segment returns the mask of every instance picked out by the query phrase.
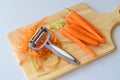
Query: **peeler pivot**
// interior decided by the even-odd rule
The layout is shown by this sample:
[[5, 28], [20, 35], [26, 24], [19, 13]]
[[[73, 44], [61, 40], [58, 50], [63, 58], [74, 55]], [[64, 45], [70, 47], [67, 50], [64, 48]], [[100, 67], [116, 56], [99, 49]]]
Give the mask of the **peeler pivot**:
[[[50, 34], [49, 30], [45, 27], [40, 27], [33, 36], [30, 40], [29, 42], [29, 46], [30, 48], [35, 50], [39, 50], [44, 47], [48, 48], [49, 49], [55, 54], [64, 59], [71, 63], [75, 64], [79, 64], [80, 62], [74, 57], [70, 54], [68, 54], [70, 53], [66, 51], [55, 45], [50, 42], [49, 37], [50, 39]], [[47, 33], [47, 37], [43, 44], [41, 46], [37, 47], [36, 46], [39, 42], [41, 38], [45, 33]]]

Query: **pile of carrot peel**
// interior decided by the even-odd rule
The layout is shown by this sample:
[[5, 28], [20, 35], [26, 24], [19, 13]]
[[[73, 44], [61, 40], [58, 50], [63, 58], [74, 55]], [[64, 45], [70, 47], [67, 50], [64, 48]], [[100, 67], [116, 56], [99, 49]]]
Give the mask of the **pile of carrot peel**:
[[69, 10], [69, 14], [66, 16], [65, 16], [64, 20], [66, 23], [64, 26], [59, 29], [60, 33], [64, 35], [66, 37], [71, 40], [78, 45], [83, 49], [89, 54], [90, 54], [90, 55], [95, 57], [96, 55], [96, 53], [87, 45], [90, 45], [95, 46], [95, 47], [100, 45], [102, 42], [102, 44], [106, 42], [106, 40], [104, 34], [99, 30], [92, 24], [88, 21], [75, 11], [73, 10]]
[[[28, 45], [29, 43], [30, 38], [31, 38], [40, 26], [45, 25], [44, 19], [45, 21], [46, 17], [44, 17], [44, 18], [38, 21], [32, 25], [28, 26], [30, 27], [26, 27], [23, 29], [17, 29], [16, 31], [20, 34], [22, 35], [18, 37], [18, 41], [16, 43], [16, 49], [18, 50], [15, 50], [19, 53], [18, 56], [20, 65], [22, 65], [25, 61], [27, 57], [26, 57], [27, 55], [29, 59], [27, 59], [31, 62], [32, 62], [33, 67], [34, 66], [34, 70], [39, 71], [39, 68], [40, 70], [43, 65], [44, 65], [45, 61], [47, 61], [51, 55], [54, 55], [50, 50], [46, 48], [41, 48], [43, 49], [36, 51], [38, 50], [34, 50], [30, 49]], [[61, 46], [61, 45], [57, 37], [53, 31], [51, 30], [49, 30], [51, 35], [50, 40], [53, 44], [55, 44], [59, 46]], [[51, 69], [55, 67], [58, 63], [59, 61], [59, 57], [57, 56], [53, 57], [57, 60], [54, 60], [58, 62], [54, 62], [52, 63], [51, 61], [51, 65], [49, 62], [50, 65], [45, 64], [46, 67]], [[47, 35], [40, 41], [39, 45], [42, 45], [44, 42]], [[38, 65], [34, 65], [35, 64], [36, 64]]]

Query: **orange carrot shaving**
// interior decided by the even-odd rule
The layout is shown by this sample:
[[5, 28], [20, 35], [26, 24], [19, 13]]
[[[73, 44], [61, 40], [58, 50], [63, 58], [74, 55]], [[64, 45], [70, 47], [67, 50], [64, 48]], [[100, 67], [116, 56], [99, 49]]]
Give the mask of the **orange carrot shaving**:
[[30, 39], [33, 35], [37, 29], [38, 26], [42, 25], [43, 21], [47, 18], [46, 17], [41, 20], [37, 22], [33, 25], [29, 27], [25, 27], [24, 29], [20, 30], [19, 31], [19, 32], [21, 35], [19, 38], [18, 42], [15, 44], [17, 44], [16, 48], [19, 49], [17, 50], [23, 53], [26, 53], [27, 52], [29, 48], [28, 43]]
[[[28, 44], [30, 39], [34, 34], [36, 31], [38, 27], [40, 27], [41, 24], [42, 26], [45, 22], [43, 21], [47, 18], [46, 17], [44, 18], [43, 19], [28, 27], [26, 27], [23, 29], [21, 29], [17, 30], [20, 35], [18, 38], [18, 41], [16, 43], [16, 48], [19, 53], [24, 53], [22, 54], [19, 56], [18, 56], [20, 60], [20, 64], [22, 64], [24, 62], [24, 58], [21, 58], [21, 55], [25, 55], [26, 52], [28, 57], [29, 55], [31, 59], [38, 59], [36, 60], [40, 63], [38, 64], [40, 67], [49, 56], [49, 54], [53, 54], [52, 53], [49, 49], [45, 48], [42, 48], [42, 49], [38, 51], [32, 50], [29, 51], [29, 47]], [[50, 38], [51, 42], [57, 45], [61, 45], [57, 43], [59, 42], [57, 41], [59, 41], [57, 37], [56, 36], [53, 31], [50, 30], [51, 36]], [[40, 43], [36, 46], [39, 46], [43, 44], [47, 36], [47, 34], [45, 34], [40, 41]]]
[[31, 50], [29, 53], [30, 57], [36, 58], [40, 58], [40, 56], [38, 52], [39, 51]]
[[65, 30], [64, 27], [61, 27], [59, 31], [60, 31], [60, 33], [64, 35], [66, 37], [74, 42], [82, 48], [88, 53], [92, 56], [96, 57], [94, 56], [96, 56], [95, 52], [91, 49], [84, 43], [80, 40], [79, 40], [70, 34], [69, 35], [68, 30]]

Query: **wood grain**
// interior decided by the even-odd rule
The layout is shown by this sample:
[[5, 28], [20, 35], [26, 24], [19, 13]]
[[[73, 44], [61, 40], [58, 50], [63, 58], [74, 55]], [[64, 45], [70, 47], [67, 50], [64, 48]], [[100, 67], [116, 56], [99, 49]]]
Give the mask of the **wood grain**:
[[[46, 75], [37, 77], [36, 74], [40, 74], [33, 71], [35, 70], [32, 70], [32, 67], [28, 60], [21, 66], [21, 68], [25, 74], [26, 78], [26, 79], [31, 80], [52, 80], [65, 74], [76, 69], [97, 59], [108, 54], [113, 50], [115, 49], [115, 47], [111, 37], [111, 34], [113, 27], [120, 23], [120, 5], [118, 6], [111, 12], [103, 14], [95, 11], [91, 9], [84, 3], [80, 3], [76, 5], [71, 7], [70, 8], [76, 11], [89, 21], [93, 24], [100, 29], [105, 36], [107, 40], [105, 44], [101, 44], [100, 46], [96, 47], [89, 46], [96, 52], [97, 56], [98, 57], [92, 57], [85, 52], [85, 51], [75, 44], [74, 43], [68, 44], [63, 44], [63, 48], [65, 49], [78, 59], [81, 63], [80, 65], [76, 65], [68, 64], [62, 60], [60, 62], [56, 69], [52, 72]], [[63, 11], [61, 11], [48, 17], [46, 21], [49, 22], [53, 22], [62, 18], [61, 16], [65, 16], [67, 14]], [[13, 31], [8, 34], [8, 39], [10, 43], [11, 48], [13, 49], [15, 44], [13, 43], [16, 41], [16, 37], [20, 34], [15, 31]], [[56, 34], [59, 38], [61, 40], [69, 40], [67, 39], [58, 32], [60, 31], [55, 30]], [[16, 53], [15, 51], [12, 52]], [[21, 29], [23, 29], [22, 27]]]

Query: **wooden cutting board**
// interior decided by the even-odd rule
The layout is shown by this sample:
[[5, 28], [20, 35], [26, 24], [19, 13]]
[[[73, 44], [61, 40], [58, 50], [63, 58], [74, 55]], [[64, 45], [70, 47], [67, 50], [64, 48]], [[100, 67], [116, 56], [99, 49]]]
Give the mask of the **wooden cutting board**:
[[[30, 61], [26, 61], [21, 67], [24, 72], [27, 79], [30, 80], [52, 80], [65, 74], [66, 73], [67, 73], [74, 70], [75, 69], [79, 68], [84, 65], [97, 59], [110, 53], [115, 47], [111, 37], [111, 34], [113, 27], [120, 23], [120, 5], [118, 6], [111, 12], [104, 14], [94, 11], [84, 3], [80, 3], [70, 8], [76, 11], [89, 21], [101, 30], [105, 36], [107, 40], [105, 44], [101, 44], [100, 46], [96, 47], [89, 46], [96, 52], [97, 56], [98, 57], [92, 57], [85, 52], [85, 51], [75, 44], [74, 43], [68, 44], [67, 43], [63, 45], [64, 50], [65, 49], [78, 59], [81, 63], [80, 65], [67, 64], [67, 63], [62, 60], [60, 62], [56, 69], [52, 72], [46, 75], [37, 77], [35, 72], [33, 71], [30, 63], [28, 62]], [[62, 18], [61, 16], [63, 16], [67, 14], [63, 11], [61, 11], [48, 17], [46, 21], [51, 22], [53, 22]], [[14, 46], [14, 42], [16, 37], [17, 37], [18, 33], [15, 32], [17, 31], [13, 31], [8, 34], [8, 39], [10, 43], [11, 48], [15, 47]], [[55, 31], [58, 36], [60, 40], [68, 40], [57, 31]], [[12, 51], [15, 53], [17, 52]]]

